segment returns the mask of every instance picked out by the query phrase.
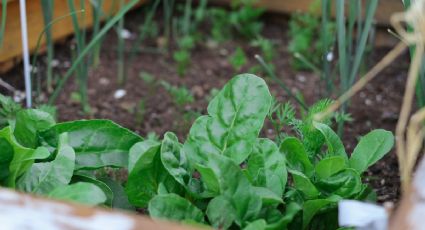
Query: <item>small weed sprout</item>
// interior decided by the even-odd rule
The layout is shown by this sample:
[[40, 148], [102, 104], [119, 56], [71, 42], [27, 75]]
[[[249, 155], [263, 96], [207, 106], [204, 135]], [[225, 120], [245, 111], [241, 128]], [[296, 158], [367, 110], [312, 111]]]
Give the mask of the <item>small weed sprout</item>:
[[246, 55], [244, 51], [241, 47], [238, 47], [233, 54], [229, 57], [229, 61], [234, 69], [234, 70], [238, 72], [239, 71], [247, 64], [247, 59]]

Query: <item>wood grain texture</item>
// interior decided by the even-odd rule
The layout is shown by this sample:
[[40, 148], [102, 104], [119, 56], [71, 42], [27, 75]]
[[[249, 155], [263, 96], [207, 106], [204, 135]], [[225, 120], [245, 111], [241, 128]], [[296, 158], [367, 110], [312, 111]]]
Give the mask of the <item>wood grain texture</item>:
[[167, 222], [153, 220], [147, 217], [139, 215], [107, 209], [90, 207], [77, 204], [40, 198], [6, 189], [0, 189], [0, 229], [28, 229], [35, 230], [58, 229], [68, 230], [85, 229], [116, 229], [127, 230], [146, 229], [169, 230], [196, 230], [196, 228]]
[[[6, 63], [15, 62], [20, 59], [22, 51], [21, 36], [19, 14], [19, 1], [14, 0], [9, 2], [7, 8], [7, 17], [5, 35], [2, 48], [0, 50], [0, 72], [2, 72], [2, 66], [9, 67], [12, 65]], [[41, 4], [41, 0], [27, 0], [27, 17], [28, 25], [29, 47], [32, 52], [36, 48], [37, 40], [44, 28], [44, 24]], [[72, 17], [68, 17], [52, 25], [52, 36], [55, 41], [64, 38], [73, 33]], [[54, 0], [54, 13], [53, 18], [57, 18], [69, 14], [70, 12], [67, 2], [67, 0]], [[77, 14], [79, 15], [81, 25], [87, 27], [91, 26], [93, 22], [92, 12], [90, 8], [89, 0], [84, 0], [86, 3], [85, 21], [81, 20], [84, 13]], [[119, 9], [119, 1], [105, 0], [103, 6], [104, 12], [117, 12]], [[76, 7], [80, 5], [80, 0], [75, 0]], [[147, 1], [145, 0], [140, 0], [139, 5]], [[1, 17], [1, 7], [0, 5], [0, 19]], [[45, 40], [43, 40], [43, 44], [45, 44]], [[130, 0], [124, 0], [128, 2]]]
[[[270, 11], [278, 12], [283, 13], [290, 13], [294, 12], [299, 11], [303, 12], [308, 11], [310, 6], [314, 0], [260, 0], [257, 5], [263, 7], [264, 7]], [[389, 25], [390, 19], [391, 14], [395, 12], [403, 11], [403, 6], [401, 0], [380, 0], [379, 3], [375, 18], [379, 24], [385, 25]], [[231, 0], [211, 0], [211, 2], [222, 4], [229, 4]], [[366, 5], [366, 0], [362, 0], [364, 5]]]

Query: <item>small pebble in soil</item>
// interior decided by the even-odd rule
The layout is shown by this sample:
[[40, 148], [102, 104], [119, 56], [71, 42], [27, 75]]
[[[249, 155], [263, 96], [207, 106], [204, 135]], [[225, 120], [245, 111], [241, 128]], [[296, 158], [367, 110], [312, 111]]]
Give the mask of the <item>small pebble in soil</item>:
[[229, 55], [229, 51], [227, 49], [223, 48], [219, 50], [219, 54], [222, 56], [228, 56]]
[[333, 60], [334, 56], [333, 52], [329, 52], [328, 54], [327, 52], [326, 59], [329, 63], [330, 62]]
[[302, 75], [297, 75], [296, 77], [298, 81], [302, 82], [306, 82], [306, 77]]
[[212, 76], [213, 75], [213, 71], [211, 69], [207, 69], [206, 72], [207, 77], [208, 76]]
[[206, 44], [206, 46], [210, 49], [216, 49], [218, 47], [218, 43], [215, 41], [211, 39], [209, 39]]
[[373, 100], [367, 99], [363, 102], [365, 102], [365, 105], [370, 106], [372, 105], [372, 101]]
[[20, 91], [15, 91], [14, 94], [13, 98], [15, 102], [19, 103], [23, 101], [25, 98], [26, 97], [24, 92]]
[[99, 84], [104, 85], [108, 85], [110, 82], [110, 80], [106, 78], [100, 78], [99, 80]]
[[119, 89], [115, 91], [114, 96], [115, 99], [120, 99], [124, 97], [126, 95], [126, 91], [123, 89]]
[[193, 94], [194, 96], [195, 94], [195, 97], [199, 98], [203, 98], [204, 94], [204, 91], [202, 87], [198, 85], [194, 85], [196, 86], [193, 86], [191, 90]]
[[367, 127], [371, 127], [372, 126], [372, 122], [369, 120], [368, 119], [365, 123]]
[[122, 29], [120, 33], [121, 37], [121, 38], [126, 39], [130, 39], [134, 36], [132, 34], [129, 30], [125, 29]]
[[60, 60], [54, 59], [50, 62], [50, 66], [54, 68], [59, 66], [60, 62], [58, 61]]

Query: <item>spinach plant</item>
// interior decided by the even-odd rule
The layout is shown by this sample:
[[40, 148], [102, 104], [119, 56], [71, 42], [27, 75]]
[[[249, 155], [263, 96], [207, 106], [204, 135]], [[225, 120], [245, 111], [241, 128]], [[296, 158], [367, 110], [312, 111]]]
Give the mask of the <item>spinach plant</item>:
[[[383, 130], [376, 130], [363, 137], [349, 159], [338, 137], [326, 123], [316, 123], [312, 118], [317, 109], [311, 109], [305, 119], [301, 121], [289, 118], [299, 134], [299, 138], [287, 136], [279, 144], [269, 139], [258, 137], [272, 105], [272, 97], [264, 81], [254, 75], [244, 74], [235, 77], [213, 98], [208, 107], [208, 114], [198, 118], [192, 126], [185, 142], [181, 144], [175, 134], [168, 132], [161, 141], [147, 140], [136, 143], [130, 150], [128, 164], [129, 175], [125, 190], [131, 204], [139, 208], [145, 208], [153, 218], [167, 219], [189, 223], [206, 224], [218, 229], [296, 229], [317, 228], [317, 218], [321, 217], [336, 226], [336, 204], [341, 198], [367, 199], [372, 190], [361, 182], [361, 174], [390, 150], [393, 144], [393, 137], [391, 133]], [[321, 151], [325, 145], [328, 151]], [[288, 172], [291, 177], [288, 181]]]
[[110, 121], [104, 120], [84, 120], [61, 123], [57, 123], [51, 113], [51, 108], [44, 108], [38, 109], [20, 109], [6, 117], [7, 125], [0, 130], [0, 185], [21, 191], [54, 198], [79, 202], [86, 204], [125, 207], [125, 202], [115, 203], [114, 196], [120, 194], [115, 191], [118, 186], [112, 187], [94, 176], [94, 170], [105, 167], [123, 167], [127, 165], [129, 149], [136, 143], [144, 139]]

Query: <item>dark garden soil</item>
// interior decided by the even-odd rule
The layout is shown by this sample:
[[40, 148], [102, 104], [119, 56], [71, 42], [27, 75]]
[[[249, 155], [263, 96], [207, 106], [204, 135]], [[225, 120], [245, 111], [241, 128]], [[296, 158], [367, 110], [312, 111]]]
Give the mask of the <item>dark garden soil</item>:
[[[176, 132], [182, 141], [185, 137], [196, 113], [205, 114], [211, 89], [220, 88], [230, 79], [238, 73], [242, 73], [257, 63], [253, 56], [260, 51], [245, 41], [230, 41], [219, 45], [206, 39], [192, 52], [191, 65], [185, 77], [179, 77], [176, 71], [176, 66], [171, 56], [167, 54], [154, 52], [141, 52], [133, 63], [128, 64], [128, 79], [124, 86], [117, 85], [116, 66], [116, 35], [112, 31], [104, 41], [100, 65], [90, 73], [89, 88], [89, 95], [92, 112], [90, 116], [81, 113], [80, 105], [72, 101], [70, 95], [76, 88], [76, 83], [71, 80], [57, 102], [59, 120], [63, 121], [87, 118], [104, 118], [112, 120], [143, 135], [153, 132], [160, 136], [167, 131]], [[401, 102], [408, 65], [408, 58], [407, 54], [400, 58], [354, 98], [349, 110], [355, 120], [346, 125], [344, 139], [345, 146], [351, 152], [360, 137], [376, 127], [394, 131]], [[320, 98], [319, 77], [309, 72], [297, 72], [291, 68], [291, 56], [288, 52], [287, 18], [282, 18], [275, 15], [268, 15], [265, 19], [265, 28], [263, 34], [266, 38], [272, 39], [276, 46], [277, 56], [274, 60], [277, 75], [294, 91], [302, 93], [307, 103], [312, 104]], [[367, 172], [367, 179], [376, 191], [380, 202], [397, 200], [399, 196], [399, 182], [397, 161], [394, 151]], [[164, 80], [175, 86], [185, 86], [194, 94], [195, 102], [182, 108], [177, 107], [173, 102], [173, 98], [159, 85], [149, 85], [138, 76], [143, 71], [153, 75], [157, 81]], [[235, 71], [229, 63], [228, 59], [237, 46], [242, 46], [249, 56], [249, 63], [242, 71]], [[69, 39], [66, 43], [57, 46], [57, 58], [60, 62], [58, 70], [65, 71], [69, 62], [69, 47], [73, 39]], [[20, 88], [23, 88], [21, 69], [18, 67], [1, 78]], [[143, 18], [137, 11], [127, 15], [125, 27], [134, 33]], [[266, 76], [262, 75], [268, 83], [272, 93], [281, 101], [289, 100], [287, 94], [272, 80]], [[367, 57], [369, 66], [375, 63], [391, 49], [381, 47], [373, 50]], [[143, 48], [157, 48], [162, 39], [145, 41]], [[143, 118], [134, 112], [143, 98], [145, 102], [145, 110]], [[117, 89], [125, 89], [126, 95], [118, 100], [113, 97]], [[273, 137], [274, 130], [265, 128], [263, 135]]]

